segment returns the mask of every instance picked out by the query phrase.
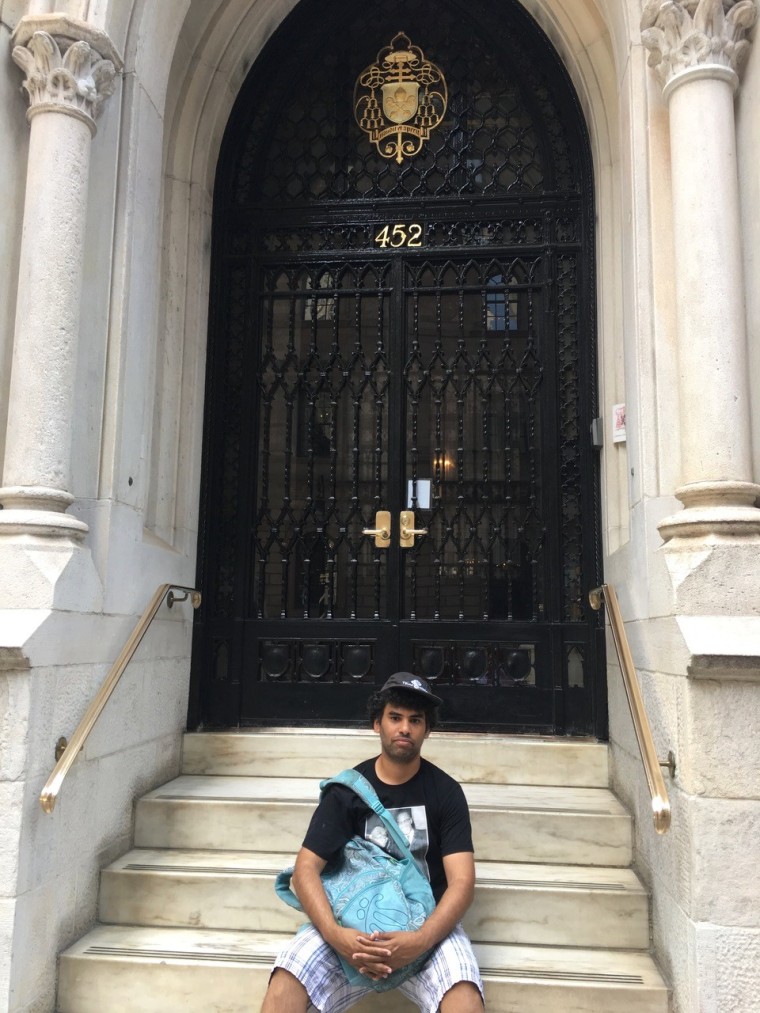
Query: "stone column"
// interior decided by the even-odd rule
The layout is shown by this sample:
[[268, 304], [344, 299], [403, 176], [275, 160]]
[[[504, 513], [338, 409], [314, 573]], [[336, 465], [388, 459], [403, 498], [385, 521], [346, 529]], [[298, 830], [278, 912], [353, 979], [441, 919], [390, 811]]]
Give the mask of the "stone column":
[[753, 483], [740, 210], [736, 154], [734, 103], [742, 62], [750, 44], [743, 36], [756, 17], [755, 0], [650, 0], [643, 9], [642, 42], [650, 52], [649, 62], [659, 76], [669, 108], [671, 146], [675, 263], [681, 416], [682, 486], [675, 492], [686, 508], [658, 525], [663, 539], [711, 539], [716, 535], [741, 537], [760, 534], [760, 486]]
[[65, 511], [74, 499], [71, 493], [72, 420], [75, 409], [74, 384], [78, 341], [91, 140], [96, 131], [95, 120], [106, 97], [113, 91], [115, 73], [123, 64], [107, 36], [86, 23], [61, 14], [22, 18], [14, 34], [13, 59], [26, 75], [23, 85], [29, 96], [30, 137], [5, 459], [0, 497], [0, 535], [30, 534], [81, 540], [88, 526]]

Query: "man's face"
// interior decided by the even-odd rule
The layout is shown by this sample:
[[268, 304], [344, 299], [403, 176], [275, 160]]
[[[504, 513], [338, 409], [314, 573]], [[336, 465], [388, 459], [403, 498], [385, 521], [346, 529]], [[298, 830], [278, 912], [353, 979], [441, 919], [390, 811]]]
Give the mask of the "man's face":
[[387, 849], [389, 842], [389, 837], [388, 833], [382, 825], [376, 826], [368, 833], [368, 839], [383, 849]]
[[420, 755], [422, 744], [428, 733], [424, 711], [386, 703], [381, 719], [374, 722], [374, 730], [379, 735], [383, 754], [393, 762], [402, 763], [414, 762]]
[[407, 838], [407, 841], [410, 845], [414, 837], [415, 829], [411, 816], [407, 811], [403, 811], [397, 815], [397, 821], [399, 828], [404, 836]]

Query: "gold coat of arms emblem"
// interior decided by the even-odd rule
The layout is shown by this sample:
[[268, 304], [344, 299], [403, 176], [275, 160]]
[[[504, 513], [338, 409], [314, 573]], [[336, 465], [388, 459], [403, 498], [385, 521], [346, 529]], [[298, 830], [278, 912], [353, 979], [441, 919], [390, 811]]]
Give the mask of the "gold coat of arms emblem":
[[399, 32], [388, 45], [378, 52], [376, 62], [365, 69], [358, 77], [355, 88], [354, 109], [357, 122], [383, 157], [396, 160], [400, 165], [405, 158], [416, 155], [445, 117], [447, 105], [447, 86], [442, 70], [426, 58], [422, 50], [413, 44], [405, 33]]

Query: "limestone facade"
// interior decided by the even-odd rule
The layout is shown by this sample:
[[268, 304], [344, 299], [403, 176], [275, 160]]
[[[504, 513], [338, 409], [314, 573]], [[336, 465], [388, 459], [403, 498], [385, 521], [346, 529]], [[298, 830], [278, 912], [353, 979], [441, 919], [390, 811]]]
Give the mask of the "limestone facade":
[[[189, 610], [164, 608], [74, 770], [54, 814], [44, 815], [36, 803], [59, 735], [69, 734], [153, 591], [163, 581], [194, 584], [202, 434], [212, 192], [221, 137], [237, 92], [266, 40], [296, 3], [288, 0], [1, 0], [0, 13], [0, 181], [5, 199], [0, 231], [0, 682], [0, 1010], [54, 1010], [55, 956], [94, 921], [98, 869], [130, 844], [133, 799], [179, 771], [180, 734], [186, 722], [191, 628]], [[610, 646], [610, 735], [615, 789], [636, 814], [638, 867], [653, 890], [655, 951], [672, 985], [674, 1011], [750, 1010], [760, 989], [760, 781], [757, 746], [760, 723], [760, 295], [754, 279], [760, 257], [760, 180], [756, 171], [760, 100], [760, 53], [753, 43], [755, 0], [522, 0], [559, 52], [579, 95], [591, 138], [596, 186], [600, 397], [606, 434], [613, 404], [627, 404], [627, 443], [606, 442], [602, 452], [604, 575], [618, 590], [658, 747], [676, 753], [672, 832], [662, 839], [653, 833], [644, 779]]]

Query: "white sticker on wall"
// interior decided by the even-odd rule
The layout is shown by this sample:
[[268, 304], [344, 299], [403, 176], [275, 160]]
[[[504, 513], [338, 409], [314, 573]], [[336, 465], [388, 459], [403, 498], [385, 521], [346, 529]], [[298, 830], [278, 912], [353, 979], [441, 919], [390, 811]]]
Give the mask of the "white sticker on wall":
[[612, 406], [612, 439], [613, 443], [626, 442], [626, 404], [617, 404]]

